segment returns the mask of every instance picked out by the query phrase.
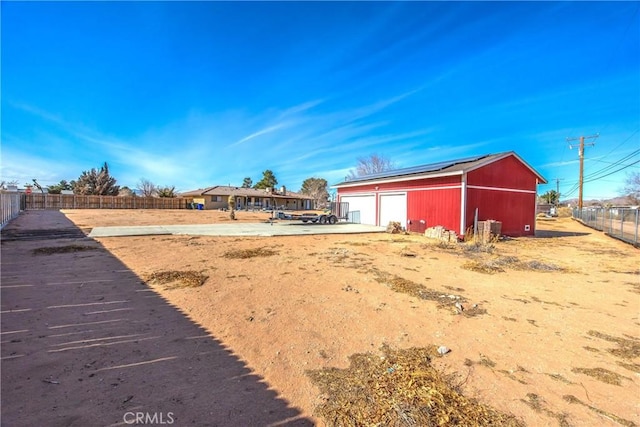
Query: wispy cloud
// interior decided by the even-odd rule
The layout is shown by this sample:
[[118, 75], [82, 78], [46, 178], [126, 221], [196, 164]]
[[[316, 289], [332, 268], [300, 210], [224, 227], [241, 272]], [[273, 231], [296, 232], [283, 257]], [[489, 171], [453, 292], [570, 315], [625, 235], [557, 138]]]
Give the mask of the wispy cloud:
[[279, 130], [287, 127], [287, 123], [280, 123], [260, 130], [249, 135], [230, 145], [229, 147], [233, 147], [239, 145], [256, 138], [266, 134], [272, 133]]
[[567, 161], [562, 161], [546, 163], [539, 166], [541, 167], [549, 168], [552, 167], [558, 167], [576, 164], [579, 163], [579, 160], [571, 160]]

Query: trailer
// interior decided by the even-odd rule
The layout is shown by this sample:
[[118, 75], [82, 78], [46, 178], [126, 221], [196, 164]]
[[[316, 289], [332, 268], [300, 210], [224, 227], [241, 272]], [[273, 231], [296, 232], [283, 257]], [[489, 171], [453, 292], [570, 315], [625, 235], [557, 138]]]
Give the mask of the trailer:
[[301, 221], [304, 223], [321, 224], [335, 224], [342, 220], [346, 220], [348, 217], [348, 202], [331, 202], [329, 209], [321, 213], [314, 213], [296, 214], [279, 211], [274, 215], [274, 219]]

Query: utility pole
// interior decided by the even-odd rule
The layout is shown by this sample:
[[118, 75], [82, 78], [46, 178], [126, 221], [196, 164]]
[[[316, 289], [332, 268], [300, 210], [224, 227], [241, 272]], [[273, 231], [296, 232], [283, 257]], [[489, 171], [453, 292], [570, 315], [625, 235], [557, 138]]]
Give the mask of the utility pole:
[[[578, 208], [581, 209], [583, 208], [583, 181], [584, 159], [584, 152], [585, 146], [593, 146], [596, 144], [592, 142], [585, 144], [585, 139], [594, 139], [599, 137], [599, 134], [595, 134], [587, 137], [581, 136], [578, 138], [567, 138], [567, 142], [572, 141], [578, 140], [580, 141], [578, 146], [579, 150], [580, 169], [579, 174], [579, 191]], [[569, 144], [570, 150], [577, 146], [575, 145]]]
[[555, 178], [556, 184], [556, 191], [557, 195], [556, 204], [556, 208], [559, 204], [560, 200], [559, 183], [562, 179], [563, 180], [565, 179]]

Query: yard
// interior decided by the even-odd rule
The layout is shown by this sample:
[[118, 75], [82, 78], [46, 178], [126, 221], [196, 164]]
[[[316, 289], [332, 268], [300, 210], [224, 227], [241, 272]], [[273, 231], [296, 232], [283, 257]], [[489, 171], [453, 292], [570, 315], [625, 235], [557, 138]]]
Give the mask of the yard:
[[[318, 423], [324, 423], [319, 407], [328, 398], [310, 378], [327, 368], [348, 369], [352, 355], [369, 352], [380, 357], [383, 346], [395, 350], [424, 347], [437, 371], [446, 374], [462, 393], [530, 425], [639, 425], [640, 384], [640, 253], [634, 248], [564, 217], [556, 220], [538, 221], [538, 238], [505, 239], [488, 246], [441, 244], [419, 235], [377, 234], [261, 237], [150, 236], [99, 238], [98, 242], [166, 299], [228, 348], [285, 400]], [[211, 211], [135, 211], [70, 210], [63, 213], [81, 229], [112, 225], [151, 225], [189, 223], [213, 223], [229, 221], [227, 213]], [[237, 212], [240, 221], [263, 221], [268, 217], [264, 213]], [[445, 345], [451, 351], [440, 357], [434, 348]], [[184, 278], [202, 277], [195, 286]], [[397, 365], [387, 370], [392, 375]]]

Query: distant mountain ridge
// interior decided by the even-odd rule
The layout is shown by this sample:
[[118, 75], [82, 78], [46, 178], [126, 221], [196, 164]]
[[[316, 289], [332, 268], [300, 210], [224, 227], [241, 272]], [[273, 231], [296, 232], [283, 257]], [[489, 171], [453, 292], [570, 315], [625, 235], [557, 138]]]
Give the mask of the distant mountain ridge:
[[[609, 199], [597, 199], [583, 200], [583, 206], [600, 206], [604, 205], [609, 204], [613, 206], [632, 206], [627, 197], [623, 196], [613, 198]], [[564, 205], [578, 206], [578, 198], [571, 198], [573, 199], [561, 200], [560, 203]]]

